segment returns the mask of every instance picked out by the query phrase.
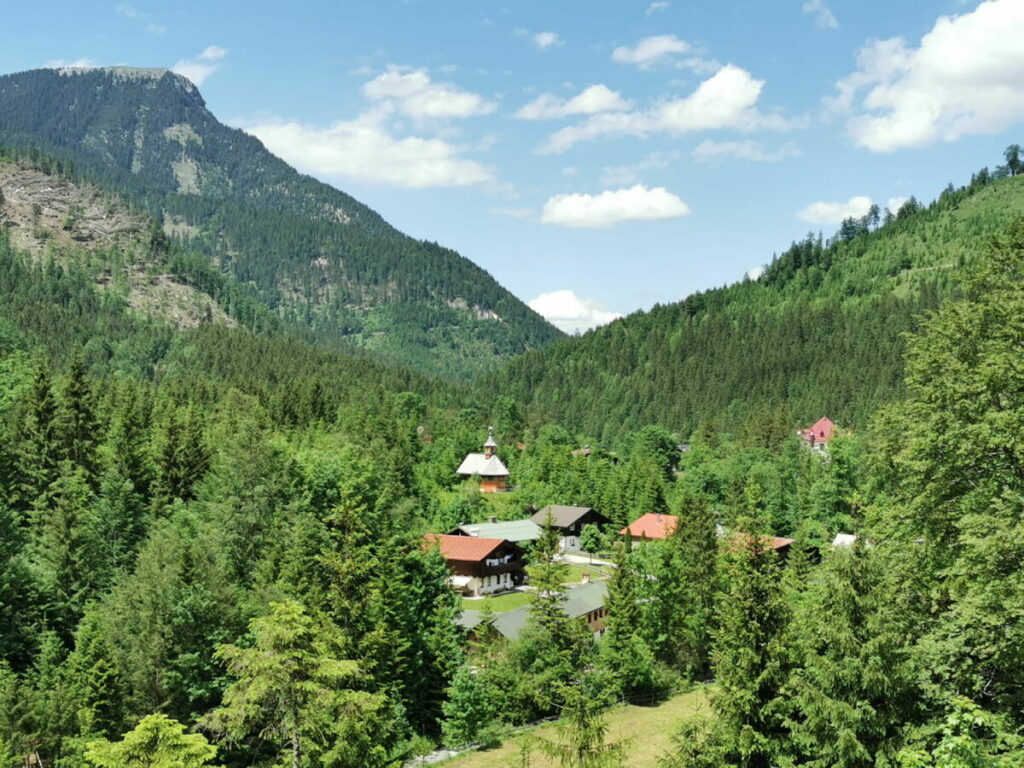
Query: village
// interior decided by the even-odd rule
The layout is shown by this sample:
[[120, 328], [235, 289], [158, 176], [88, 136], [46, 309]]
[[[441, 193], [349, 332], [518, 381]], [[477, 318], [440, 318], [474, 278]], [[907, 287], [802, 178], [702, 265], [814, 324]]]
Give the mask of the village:
[[[566, 564], [574, 580], [566, 583], [562, 609], [568, 617], [582, 621], [597, 640], [604, 634], [609, 572], [617, 566], [609, 558], [607, 543], [610, 533], [633, 546], [656, 546], [674, 533], [679, 517], [670, 514], [644, 513], [620, 529], [614, 529], [611, 519], [592, 507], [551, 504], [522, 519], [500, 520], [493, 516], [484, 521], [461, 523], [449, 531], [425, 534], [423, 541], [426, 548], [436, 547], [449, 567], [451, 587], [461, 596], [463, 609], [458, 622], [472, 640], [485, 616], [492, 613], [488, 629], [508, 640], [516, 640], [529, 622], [532, 587], [529, 582], [530, 549], [547, 527], [558, 534], [560, 560]], [[513, 492], [511, 473], [499, 455], [493, 428], [489, 428], [482, 453], [469, 453], [456, 470], [457, 475], [478, 485], [480, 494], [499, 494]], [[803, 447], [827, 459], [829, 442], [840, 433], [835, 423], [825, 416], [809, 427], [795, 431]], [[771, 535], [764, 544], [782, 559], [787, 557], [795, 539]], [[850, 547], [857, 538], [850, 533], [836, 532], [832, 547]], [[741, 535], [717, 523], [718, 538]], [[587, 446], [572, 452], [576, 456], [588, 456], [592, 450]], [[682, 454], [690, 449], [688, 442], [677, 445]]]

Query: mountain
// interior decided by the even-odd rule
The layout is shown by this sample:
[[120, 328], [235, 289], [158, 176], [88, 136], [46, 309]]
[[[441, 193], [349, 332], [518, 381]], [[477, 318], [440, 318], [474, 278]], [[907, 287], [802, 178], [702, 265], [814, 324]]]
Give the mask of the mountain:
[[187, 251], [202, 255], [205, 267], [248, 287], [276, 318], [309, 328], [318, 340], [342, 339], [418, 368], [463, 377], [492, 368], [499, 362], [562, 337], [560, 332], [499, 285], [488, 273], [448, 248], [402, 235], [375, 212], [339, 190], [295, 171], [245, 132], [223, 125], [211, 114], [197, 88], [185, 78], [166, 70], [118, 67], [105, 69], [34, 70], [0, 77], [0, 145], [51, 157], [76, 174], [127, 200], [161, 220], [165, 232]]
[[608, 442], [647, 424], [658, 424], [687, 435], [704, 421], [711, 428], [733, 429], [761, 421], [809, 424], [826, 414], [843, 426], [863, 426], [878, 406], [903, 396], [903, 334], [917, 327], [920, 317], [956, 291], [961, 268], [1016, 217], [1024, 214], [1024, 175], [1005, 179], [1005, 168], [991, 174], [985, 168], [959, 190], [950, 186], [926, 208], [911, 199], [895, 217], [848, 220], [831, 241], [812, 234], [773, 260], [759, 279], [696, 294], [678, 303], [639, 312], [576, 339], [570, 339], [524, 355], [493, 376], [493, 385], [527, 405], [533, 423], [557, 422], [574, 431]]

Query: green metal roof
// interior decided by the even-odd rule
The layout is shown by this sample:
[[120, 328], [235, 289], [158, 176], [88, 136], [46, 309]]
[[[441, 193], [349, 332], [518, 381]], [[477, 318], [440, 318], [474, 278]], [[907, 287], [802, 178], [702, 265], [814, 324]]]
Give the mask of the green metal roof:
[[474, 537], [504, 539], [512, 542], [533, 541], [539, 538], [541, 534], [541, 528], [530, 519], [490, 523], [490, 522], [462, 524], [452, 533], [460, 533]]

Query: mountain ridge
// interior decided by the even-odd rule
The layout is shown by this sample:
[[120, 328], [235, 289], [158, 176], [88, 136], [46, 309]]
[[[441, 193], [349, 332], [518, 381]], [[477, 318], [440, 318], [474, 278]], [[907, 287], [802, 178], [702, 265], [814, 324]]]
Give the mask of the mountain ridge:
[[183, 247], [204, 254], [220, 271], [250, 285], [280, 318], [308, 325], [316, 335], [329, 340], [340, 338], [418, 368], [465, 378], [564, 335], [501, 286], [486, 271], [448, 248], [406, 236], [391, 226], [379, 214], [342, 191], [299, 173], [264, 148], [256, 138], [219, 122], [207, 108], [200, 92], [188, 79], [164, 69], [108, 68], [100, 69], [33, 70], [0, 77], [0, 144], [48, 155], [74, 167], [74, 172], [153, 214]]

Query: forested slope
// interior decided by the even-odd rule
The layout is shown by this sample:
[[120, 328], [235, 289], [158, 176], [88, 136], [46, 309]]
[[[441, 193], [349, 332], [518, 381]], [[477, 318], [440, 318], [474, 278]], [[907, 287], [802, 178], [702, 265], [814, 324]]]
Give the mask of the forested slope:
[[301, 174], [267, 151], [257, 139], [222, 124], [210, 113], [194, 84], [170, 71], [117, 68], [101, 70], [37, 70], [0, 77], [0, 144], [53, 157], [76, 174], [114, 192], [162, 220], [165, 230], [222, 274], [251, 285], [278, 318], [310, 327], [319, 339], [342, 339], [420, 368], [462, 376], [492, 367], [502, 360], [557, 339], [562, 334], [498, 284], [489, 274], [448, 248], [402, 235], [373, 211], [343, 192]]
[[534, 422], [556, 421], [578, 432], [608, 441], [649, 423], [688, 433], [704, 420], [732, 429], [766, 407], [787, 406], [795, 422], [810, 422], [826, 413], [843, 425], [861, 426], [878, 406], [902, 395], [903, 333], [915, 329], [921, 316], [955, 292], [961, 269], [1016, 215], [1024, 214], [1024, 177], [998, 179], [984, 170], [963, 188], [950, 187], [932, 204], [923, 208], [911, 199], [895, 217], [848, 221], [831, 241], [812, 234], [773, 260], [760, 279], [692, 295], [681, 302], [638, 313], [584, 335], [524, 355], [494, 376], [495, 385], [527, 404]]

